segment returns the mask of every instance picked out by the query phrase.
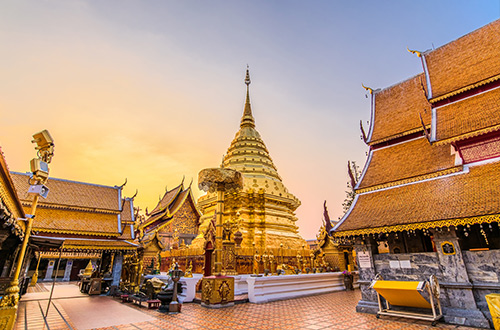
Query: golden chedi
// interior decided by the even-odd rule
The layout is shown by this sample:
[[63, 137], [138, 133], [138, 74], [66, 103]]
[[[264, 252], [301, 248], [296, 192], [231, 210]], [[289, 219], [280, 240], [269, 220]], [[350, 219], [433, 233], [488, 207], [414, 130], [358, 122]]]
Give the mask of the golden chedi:
[[[294, 212], [300, 205], [300, 201], [292, 194], [285, 187], [279, 174], [259, 133], [255, 128], [255, 122], [251, 108], [249, 94], [250, 77], [247, 69], [245, 82], [247, 86], [247, 92], [244, 110], [239, 129], [225, 155], [223, 161], [223, 167], [236, 170], [243, 174], [244, 188], [238, 192], [226, 193], [224, 206], [223, 221], [230, 221], [238, 226], [243, 238], [241, 246], [245, 248], [251, 248], [254, 242], [257, 249], [262, 252], [266, 249], [278, 249], [282, 242], [285, 249], [300, 249], [303, 245], [307, 245], [304, 239], [298, 234], [297, 219]], [[198, 205], [203, 214], [200, 220], [200, 229], [198, 237], [193, 241], [193, 247], [200, 246], [204, 243], [204, 234], [214, 216], [216, 201], [216, 193], [209, 193], [199, 198]]]

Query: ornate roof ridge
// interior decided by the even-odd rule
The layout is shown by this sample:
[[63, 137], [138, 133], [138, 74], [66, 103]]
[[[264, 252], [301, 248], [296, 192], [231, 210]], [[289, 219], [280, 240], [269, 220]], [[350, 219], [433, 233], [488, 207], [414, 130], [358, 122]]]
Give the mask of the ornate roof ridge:
[[388, 226], [377, 227], [373, 227], [343, 231], [337, 231], [333, 230], [332, 235], [334, 237], [345, 237], [361, 235], [366, 235], [384, 233], [422, 229], [426, 229], [438, 227], [440, 228], [445, 227], [463, 225], [471, 225], [475, 224], [496, 222], [500, 221], [500, 214], [492, 214], [488, 215], [460, 218], [448, 219], [424, 222], [420, 222]]
[[[21, 202], [15, 186], [12, 179], [7, 163], [4, 156], [3, 151], [0, 146], [0, 162], [1, 174], [4, 178], [7, 184], [5, 185], [10, 192], [12, 198], [12, 202], [17, 209], [18, 213], [22, 217], [26, 216]], [[9, 201], [3, 201], [7, 204], [9, 204]]]
[[[121, 210], [111, 209], [89, 208], [62, 204], [58, 204], [39, 202], [38, 207], [42, 208], [53, 209], [57, 209], [61, 210], [62, 209], [79, 211], [93, 213], [114, 214], [116, 215], [121, 214]], [[32, 205], [32, 201], [28, 200], [22, 200], [21, 202], [23, 206], [29, 207]]]
[[[51, 177], [50, 176], [48, 180], [49, 180], [66, 182], [79, 184], [93, 186], [106, 188], [110, 188], [118, 190], [118, 189], [122, 189], [123, 186], [111, 186], [99, 184], [84, 182], [66, 179], [57, 178]], [[12, 173], [20, 175], [29, 176], [30, 172], [21, 173], [23, 172], [10, 171]]]
[[361, 194], [365, 193], [372, 192], [382, 189], [394, 187], [406, 184], [443, 176], [454, 173], [459, 172], [464, 168], [460, 165], [443, 170], [431, 173], [416, 176], [384, 183], [355, 190], [357, 194]]
[[[184, 186], [182, 181], [181, 184], [170, 190], [166, 190], [162, 198], [160, 199], [155, 207], [148, 215], [152, 216], [161, 213], [166, 210], [169, 211], [169, 207], [178, 195], [183, 191], [184, 191]], [[173, 195], [169, 196], [169, 200], [166, 200], [164, 206], [162, 206], [162, 202], [166, 199], [168, 194], [173, 193], [171, 192], [175, 192]]]
[[68, 234], [81, 235], [102, 236], [110, 236], [119, 237], [121, 234], [117, 232], [94, 232], [90, 231], [72, 230], [46, 229], [48, 228], [35, 227], [34, 225], [33, 230], [33, 231], [38, 232], [59, 233]]
[[[413, 134], [424, 130], [423, 126], [419, 127], [396, 134], [380, 139], [372, 141], [366, 143], [370, 146], [374, 146], [378, 144], [386, 142]], [[426, 130], [431, 128], [431, 124], [425, 125]]]
[[462, 134], [452, 137], [434, 142], [435, 145], [440, 145], [447, 144], [471, 138], [500, 130], [500, 124], [496, 124], [498, 125], [492, 125], [492, 126]]
[[480, 81], [455, 90], [437, 97], [436, 97], [429, 99], [429, 102], [433, 104], [438, 102], [452, 97], [456, 95], [461, 94], [474, 89], [494, 82], [500, 80], [500, 74], [498, 74], [485, 79], [484, 79]]

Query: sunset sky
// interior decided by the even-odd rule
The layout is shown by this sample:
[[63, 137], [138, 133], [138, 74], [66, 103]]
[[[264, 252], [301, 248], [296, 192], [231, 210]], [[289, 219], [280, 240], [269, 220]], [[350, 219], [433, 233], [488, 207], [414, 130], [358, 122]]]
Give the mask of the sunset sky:
[[443, 45], [500, 17], [500, 1], [425, 0], [421, 1], [190, 1], [111, 1], [1, 0], [0, 5], [0, 144], [11, 171], [29, 171], [29, 160], [35, 156], [30, 135], [47, 128], [57, 142], [50, 177], [119, 186], [128, 178], [124, 193], [130, 197], [138, 189], [135, 205], [151, 210], [165, 190], [177, 186], [185, 175], [187, 184], [193, 177], [196, 197], [201, 195], [197, 188], [197, 176], [200, 169], [218, 166], [239, 127], [245, 96], [244, 74], [248, 63], [251, 76], [250, 96], [256, 125], [287, 188], [303, 202], [297, 213], [300, 232], [305, 239], [315, 238], [323, 218], [323, 201], [327, 200], [331, 219], [341, 216], [347, 181], [347, 160], [355, 160], [362, 168], [368, 148], [360, 139], [359, 120], [368, 128], [371, 106], [361, 83], [374, 88], [384, 88], [422, 72], [420, 59], [406, 51], [406, 47], [422, 51]]

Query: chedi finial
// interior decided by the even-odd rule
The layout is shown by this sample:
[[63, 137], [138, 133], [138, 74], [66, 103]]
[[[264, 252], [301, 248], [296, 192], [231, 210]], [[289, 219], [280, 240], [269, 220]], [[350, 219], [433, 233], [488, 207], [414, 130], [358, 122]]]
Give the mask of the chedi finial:
[[249, 72], [249, 66], [247, 65], [245, 81], [246, 86], [247, 84], [246, 98], [243, 115], [240, 126], [241, 128], [246, 127], [255, 127], [255, 124], [251, 109], [249, 91], [249, 86], [251, 82]]
[[247, 63], [246, 75], [245, 79], [245, 83], [247, 86], [250, 85], [251, 82], [249, 72], [249, 66]]

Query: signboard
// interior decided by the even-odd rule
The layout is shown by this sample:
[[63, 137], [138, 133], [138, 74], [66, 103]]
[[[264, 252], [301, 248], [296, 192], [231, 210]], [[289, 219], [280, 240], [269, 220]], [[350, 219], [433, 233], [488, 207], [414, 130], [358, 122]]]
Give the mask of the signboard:
[[411, 264], [410, 260], [400, 260], [400, 267], [403, 268], [411, 268]]
[[389, 263], [390, 268], [393, 269], [407, 269], [411, 268], [411, 264], [410, 260], [390, 260]]
[[452, 242], [446, 241], [444, 241], [441, 245], [442, 253], [445, 255], [453, 255], [456, 253], [455, 248]]
[[390, 268], [393, 269], [398, 269], [402, 268], [400, 266], [399, 260], [390, 260], [389, 263]]
[[369, 252], [363, 251], [359, 251], [357, 254], [359, 265], [360, 268], [371, 268], [372, 266], [371, 257]]
[[[95, 252], [77, 252], [65, 251], [67, 252], [62, 252], [61, 257], [63, 259], [100, 259], [102, 254], [103, 253]], [[41, 257], [44, 258], [59, 258], [59, 251], [45, 251], [41, 252]]]

